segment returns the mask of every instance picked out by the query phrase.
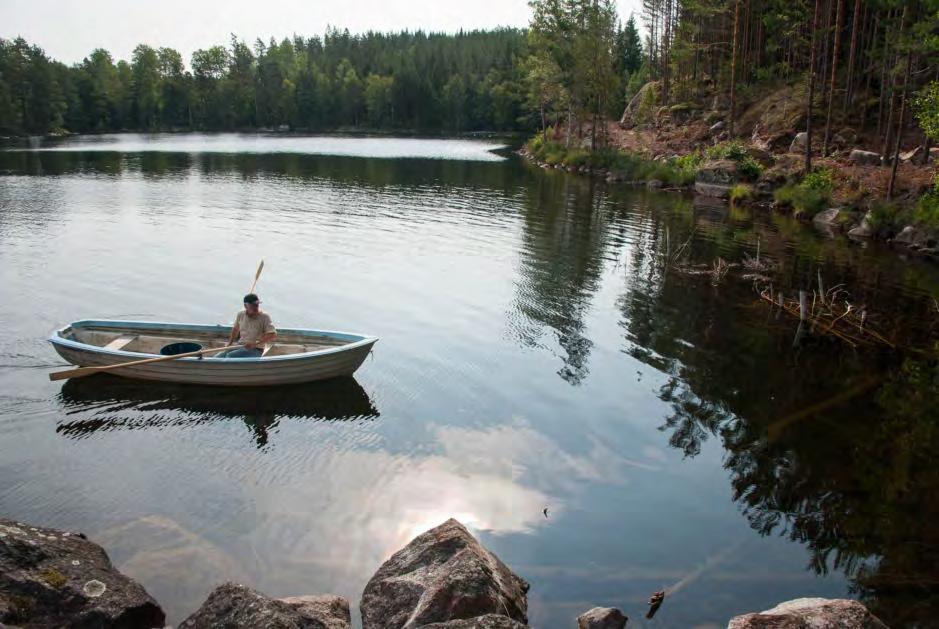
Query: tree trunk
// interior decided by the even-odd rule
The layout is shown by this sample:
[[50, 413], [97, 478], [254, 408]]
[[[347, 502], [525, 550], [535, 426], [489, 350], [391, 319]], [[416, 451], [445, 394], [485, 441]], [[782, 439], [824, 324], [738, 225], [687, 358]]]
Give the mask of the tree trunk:
[[[911, 45], [907, 53], [906, 67], [903, 86], [901, 96], [901, 106], [893, 153], [892, 171], [887, 194], [889, 200], [894, 197], [896, 179], [897, 175], [901, 142], [906, 109], [907, 94], [911, 75], [913, 52]], [[901, 36], [905, 24], [908, 10], [908, 4], [904, 8], [900, 31]]]
[[812, 155], [812, 119], [813, 103], [816, 75], [816, 62], [817, 34], [821, 0], [815, 0], [815, 7], [811, 33], [811, 48], [809, 74], [809, 85], [807, 101], [807, 117], [806, 126], [807, 140], [805, 150], [805, 174], [811, 173], [812, 165], [811, 161]]
[[827, 157], [829, 146], [832, 111], [835, 90], [837, 83], [837, 65], [840, 45], [844, 0], [837, 0], [837, 14], [835, 30], [831, 68], [831, 82], [828, 97], [828, 101], [825, 132], [823, 144], [823, 150], [822, 154]]
[[854, 12], [848, 65], [845, 96], [843, 103], [843, 115], [847, 113], [847, 108], [850, 100], [853, 95], [854, 77], [854, 68], [855, 64], [858, 38], [859, 19], [861, 11], [861, 0], [855, 0]]
[[740, 4], [740, 0], [735, 0], [735, 4], [733, 34], [733, 42], [731, 68], [730, 89], [730, 102], [729, 131], [729, 135], [732, 139], [735, 133], [734, 126], [736, 111], [736, 72], [738, 57], [738, 35]]

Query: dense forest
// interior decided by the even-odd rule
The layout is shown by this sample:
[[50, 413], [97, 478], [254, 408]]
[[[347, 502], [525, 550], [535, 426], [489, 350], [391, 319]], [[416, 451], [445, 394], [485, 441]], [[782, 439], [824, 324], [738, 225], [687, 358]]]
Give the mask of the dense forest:
[[[57, 131], [90, 132], [129, 130], [229, 130], [262, 128], [304, 130], [348, 128], [460, 132], [478, 130], [532, 130], [537, 123], [529, 92], [529, 44], [525, 30], [500, 29], [450, 34], [416, 32], [351, 34], [347, 31], [331, 30], [321, 37], [258, 41], [252, 46], [233, 38], [229, 45], [196, 50], [187, 64], [177, 50], [138, 45], [130, 60], [115, 61], [105, 49], [94, 50], [79, 64], [68, 66], [49, 58], [42, 49], [19, 38], [0, 41], [0, 134], [39, 134]], [[641, 66], [641, 45], [635, 21], [618, 28], [620, 45], [631, 42], [631, 71]]]

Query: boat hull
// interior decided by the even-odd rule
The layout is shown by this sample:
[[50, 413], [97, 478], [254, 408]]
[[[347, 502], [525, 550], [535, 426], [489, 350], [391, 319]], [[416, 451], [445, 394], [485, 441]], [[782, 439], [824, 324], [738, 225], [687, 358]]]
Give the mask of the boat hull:
[[[292, 334], [329, 335], [351, 339], [351, 342], [324, 350], [284, 356], [236, 359], [191, 357], [115, 369], [107, 372], [123, 377], [157, 381], [219, 386], [267, 386], [309, 382], [351, 375], [362, 365], [378, 338], [309, 330], [283, 330]], [[111, 365], [154, 357], [157, 355], [111, 350], [65, 338], [65, 333], [85, 325], [94, 325], [97, 329], [111, 325], [115, 328], [134, 330], [139, 323], [141, 330], [147, 330], [156, 325], [169, 326], [177, 335], [184, 335], [187, 330], [202, 334], [229, 329], [222, 326], [206, 326], [179, 324], [155, 324], [135, 322], [81, 321], [56, 331], [49, 339], [58, 354], [69, 363], [82, 367]]]

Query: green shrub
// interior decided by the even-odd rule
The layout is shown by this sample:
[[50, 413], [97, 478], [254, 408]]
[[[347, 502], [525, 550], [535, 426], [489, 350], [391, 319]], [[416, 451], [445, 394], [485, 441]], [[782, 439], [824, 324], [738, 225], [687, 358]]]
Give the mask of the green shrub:
[[586, 150], [578, 148], [569, 150], [563, 158], [563, 162], [566, 166], [575, 167], [588, 166], [591, 161], [591, 153]]
[[913, 220], [918, 223], [939, 230], [939, 189], [935, 189], [922, 197], [918, 202], [913, 212]]
[[880, 233], [899, 232], [911, 219], [909, 212], [897, 204], [889, 201], [876, 201], [871, 206], [870, 211], [867, 216], [870, 224], [875, 232]]
[[817, 168], [805, 176], [800, 185], [807, 189], [815, 190], [823, 194], [830, 195], [834, 188], [834, 172], [828, 168]]
[[825, 208], [828, 198], [817, 190], [805, 187], [801, 184], [788, 184], [774, 191], [774, 199], [778, 204], [792, 208], [794, 216], [800, 217], [804, 216], [810, 218]]
[[733, 140], [708, 147], [705, 151], [705, 157], [709, 160], [729, 160], [737, 162], [739, 171], [745, 180], [750, 181], [755, 181], [759, 178], [763, 171], [763, 166], [748, 154], [746, 146], [740, 140]]
[[746, 181], [756, 181], [761, 175], [763, 171], [762, 165], [749, 155], [747, 155], [737, 163], [739, 171]]
[[738, 183], [731, 188], [729, 195], [730, 201], [732, 205], [752, 198], [753, 192], [751, 187], [745, 184], [740, 184]]

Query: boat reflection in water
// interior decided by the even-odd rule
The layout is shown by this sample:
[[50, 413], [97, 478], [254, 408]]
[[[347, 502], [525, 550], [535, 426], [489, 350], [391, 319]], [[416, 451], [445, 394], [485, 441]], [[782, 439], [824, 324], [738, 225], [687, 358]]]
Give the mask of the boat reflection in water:
[[250, 388], [207, 387], [169, 383], [139, 381], [100, 373], [91, 377], [70, 379], [62, 387], [58, 400], [65, 409], [67, 417], [57, 423], [56, 432], [75, 439], [88, 437], [99, 431], [128, 430], [186, 426], [229, 419], [240, 419], [253, 432], [258, 448], [264, 447], [268, 443], [269, 433], [283, 417], [333, 421], [373, 420], [381, 415], [365, 391], [354, 378], [341, 378], [305, 384]]

